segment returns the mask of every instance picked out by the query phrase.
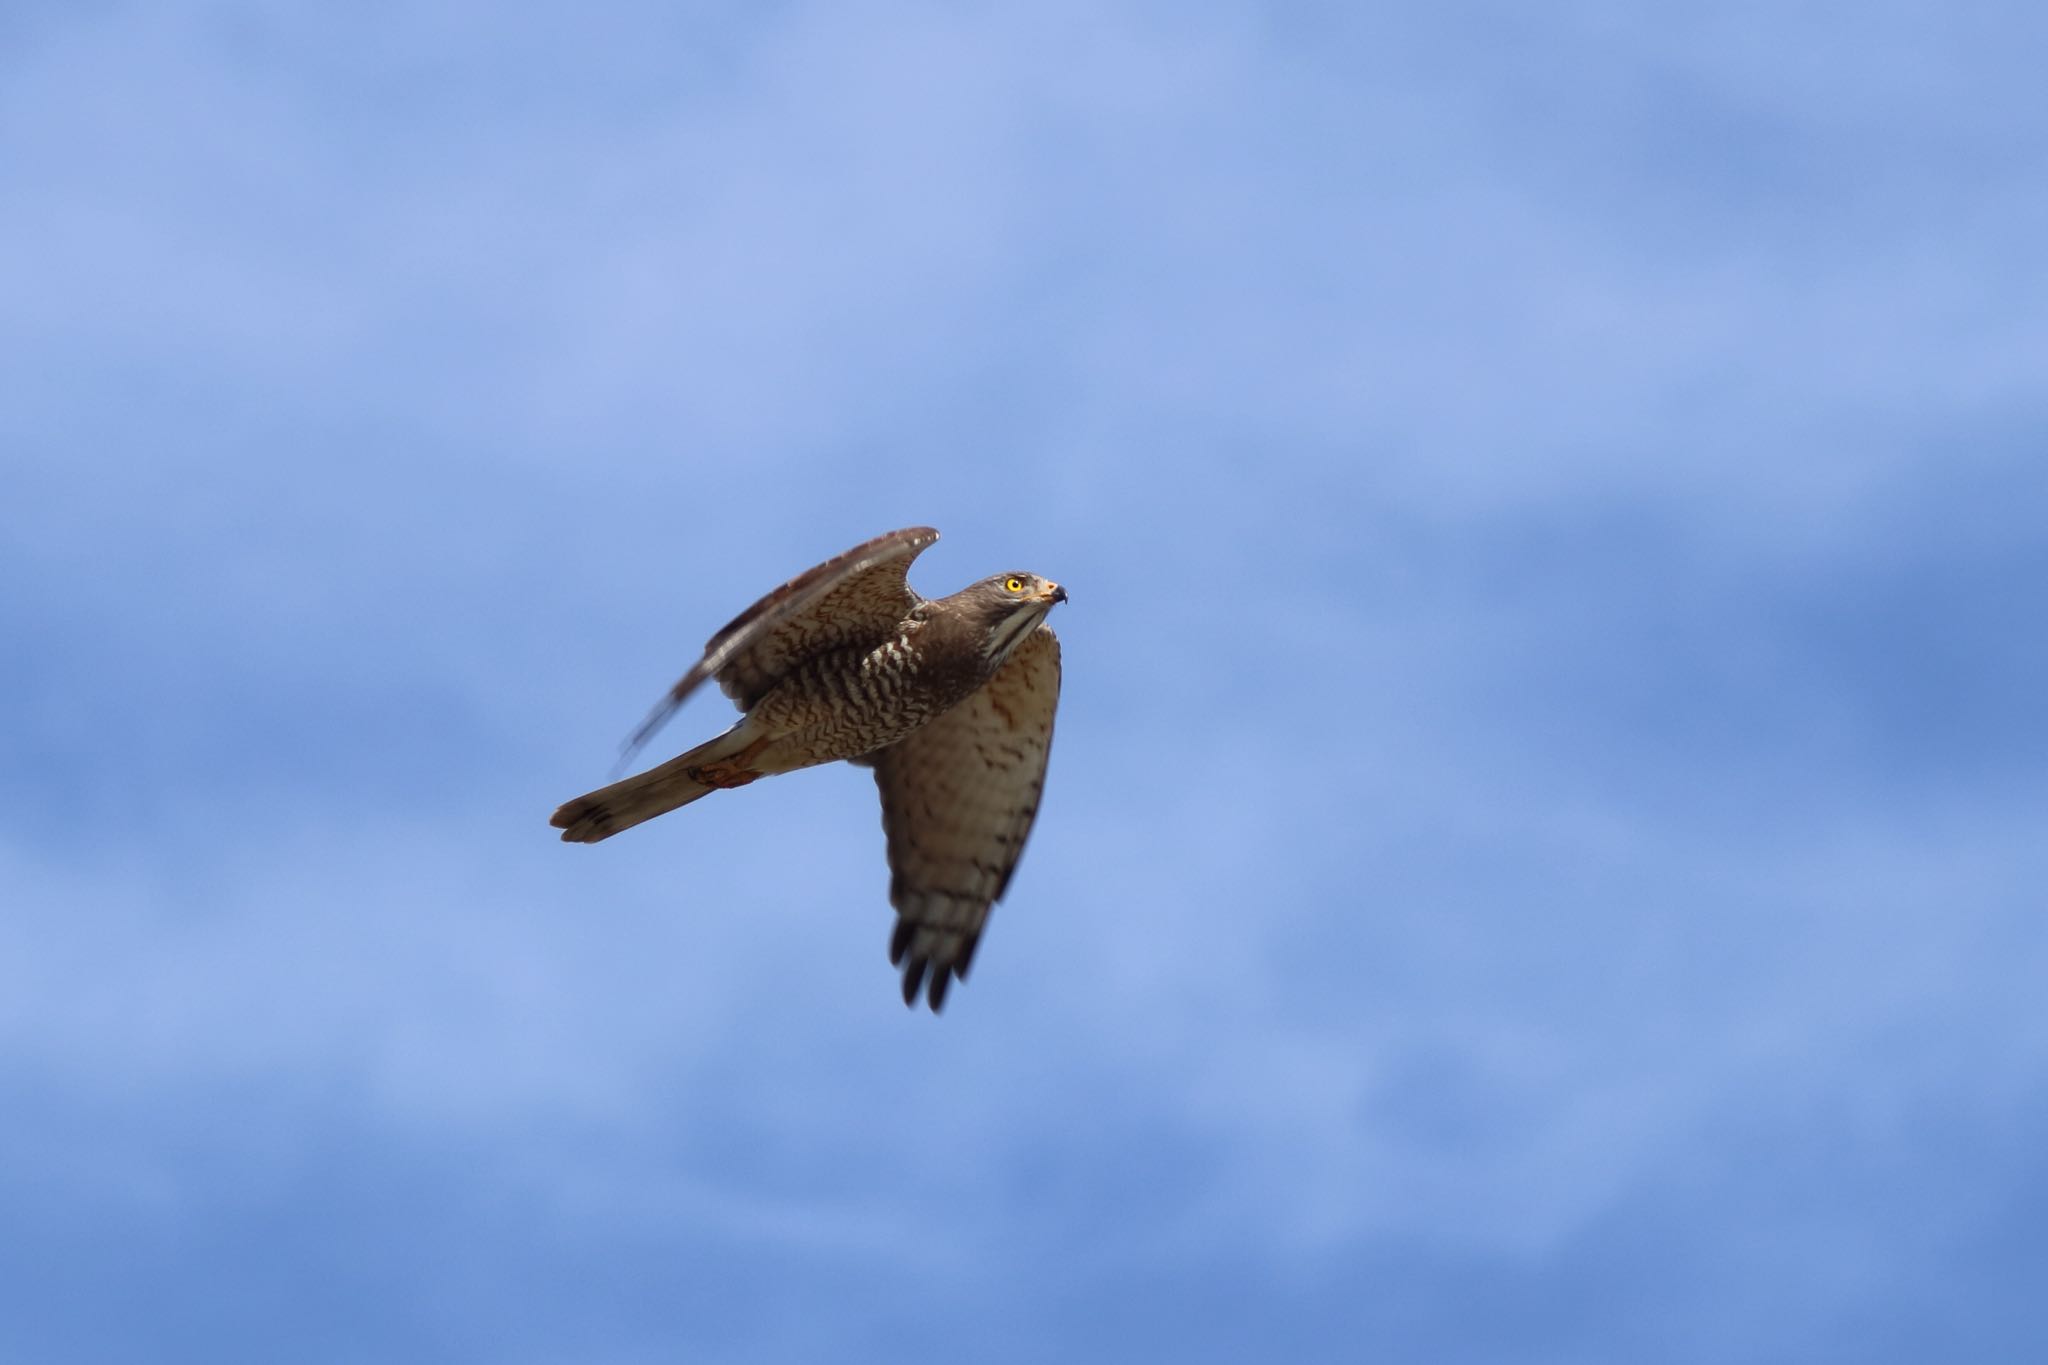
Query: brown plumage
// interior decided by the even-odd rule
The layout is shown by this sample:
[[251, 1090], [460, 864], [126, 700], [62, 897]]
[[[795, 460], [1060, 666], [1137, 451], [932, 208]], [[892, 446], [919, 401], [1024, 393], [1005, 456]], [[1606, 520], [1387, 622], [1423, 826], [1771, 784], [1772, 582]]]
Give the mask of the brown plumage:
[[936, 1012], [953, 978], [965, 978], [983, 923], [1007, 886], [1038, 808], [1060, 686], [1059, 646], [1043, 618], [1067, 593], [1057, 584], [1026, 573], [997, 574], [944, 599], [924, 600], [907, 585], [908, 564], [939, 535], [920, 526], [880, 536], [804, 573], [769, 594], [712, 637], [701, 660], [675, 685], [628, 742], [636, 752], [706, 678], [714, 679], [744, 714], [735, 727], [668, 762], [563, 804], [551, 819], [567, 842], [595, 842], [707, 795], [767, 776], [844, 758], [873, 768], [881, 792], [897, 920], [890, 959], [902, 968], [906, 1004], [923, 994]]

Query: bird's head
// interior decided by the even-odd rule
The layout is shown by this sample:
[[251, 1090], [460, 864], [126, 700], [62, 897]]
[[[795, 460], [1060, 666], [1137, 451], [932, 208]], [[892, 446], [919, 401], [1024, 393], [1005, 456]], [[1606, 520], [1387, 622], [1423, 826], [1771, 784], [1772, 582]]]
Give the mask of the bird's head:
[[960, 595], [965, 606], [975, 613], [984, 628], [983, 649], [988, 669], [993, 672], [1047, 615], [1054, 605], [1067, 600], [1066, 590], [1056, 583], [1029, 573], [1010, 572], [995, 575], [972, 585]]

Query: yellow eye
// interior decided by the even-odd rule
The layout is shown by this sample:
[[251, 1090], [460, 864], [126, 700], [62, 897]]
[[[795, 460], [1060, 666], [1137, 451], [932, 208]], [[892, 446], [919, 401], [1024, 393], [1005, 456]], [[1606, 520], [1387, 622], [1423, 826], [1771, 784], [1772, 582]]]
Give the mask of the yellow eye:
[[1021, 579], [1013, 576], [1007, 579], [1005, 585], [1006, 589], [1013, 593], [1017, 593], [1023, 590], [1024, 585]]

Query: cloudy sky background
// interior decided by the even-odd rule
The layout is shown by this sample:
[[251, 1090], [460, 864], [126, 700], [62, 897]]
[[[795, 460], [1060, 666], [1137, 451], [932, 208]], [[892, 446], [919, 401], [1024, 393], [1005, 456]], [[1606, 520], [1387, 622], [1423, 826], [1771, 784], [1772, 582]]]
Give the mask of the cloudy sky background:
[[[0, 24], [0, 1361], [1545, 1359], [1560, 1361], [2038, 1360], [2048, 1345], [2048, 840], [2048, 269], [2048, 12], [2033, 4], [620, 4], [301, 6], [172, 2], [9, 5]], [[785, 576], [878, 531], [926, 521], [946, 532], [915, 573], [933, 594], [1009, 566], [1061, 579], [1067, 684], [1044, 817], [968, 984], [937, 1021], [896, 998], [876, 802], [866, 773], [834, 767], [751, 787], [592, 850], [555, 843], [547, 812], [605, 776], [618, 742], [714, 627]], [[680, 745], [728, 723], [703, 697], [663, 737]]]

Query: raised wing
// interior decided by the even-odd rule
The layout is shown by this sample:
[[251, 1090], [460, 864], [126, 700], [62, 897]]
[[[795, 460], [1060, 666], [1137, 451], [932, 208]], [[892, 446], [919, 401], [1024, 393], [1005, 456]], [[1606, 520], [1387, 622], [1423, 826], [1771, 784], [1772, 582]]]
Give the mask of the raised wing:
[[932, 1011], [940, 1010], [952, 978], [965, 979], [984, 923], [1009, 882], [1037, 813], [1047, 764], [1061, 679], [1059, 645], [1051, 629], [1039, 626], [983, 688], [911, 736], [870, 756], [881, 798], [892, 875], [890, 897], [899, 917], [890, 946], [891, 960], [903, 968], [903, 996], [910, 1005], [924, 989]]
[[908, 586], [906, 576], [911, 560], [940, 537], [932, 527], [912, 527], [878, 536], [799, 575], [766, 595], [710, 638], [703, 657], [669, 691], [627, 741], [620, 766], [624, 766], [706, 678], [713, 678], [744, 712], [802, 657], [843, 647], [880, 645], [921, 599]]

